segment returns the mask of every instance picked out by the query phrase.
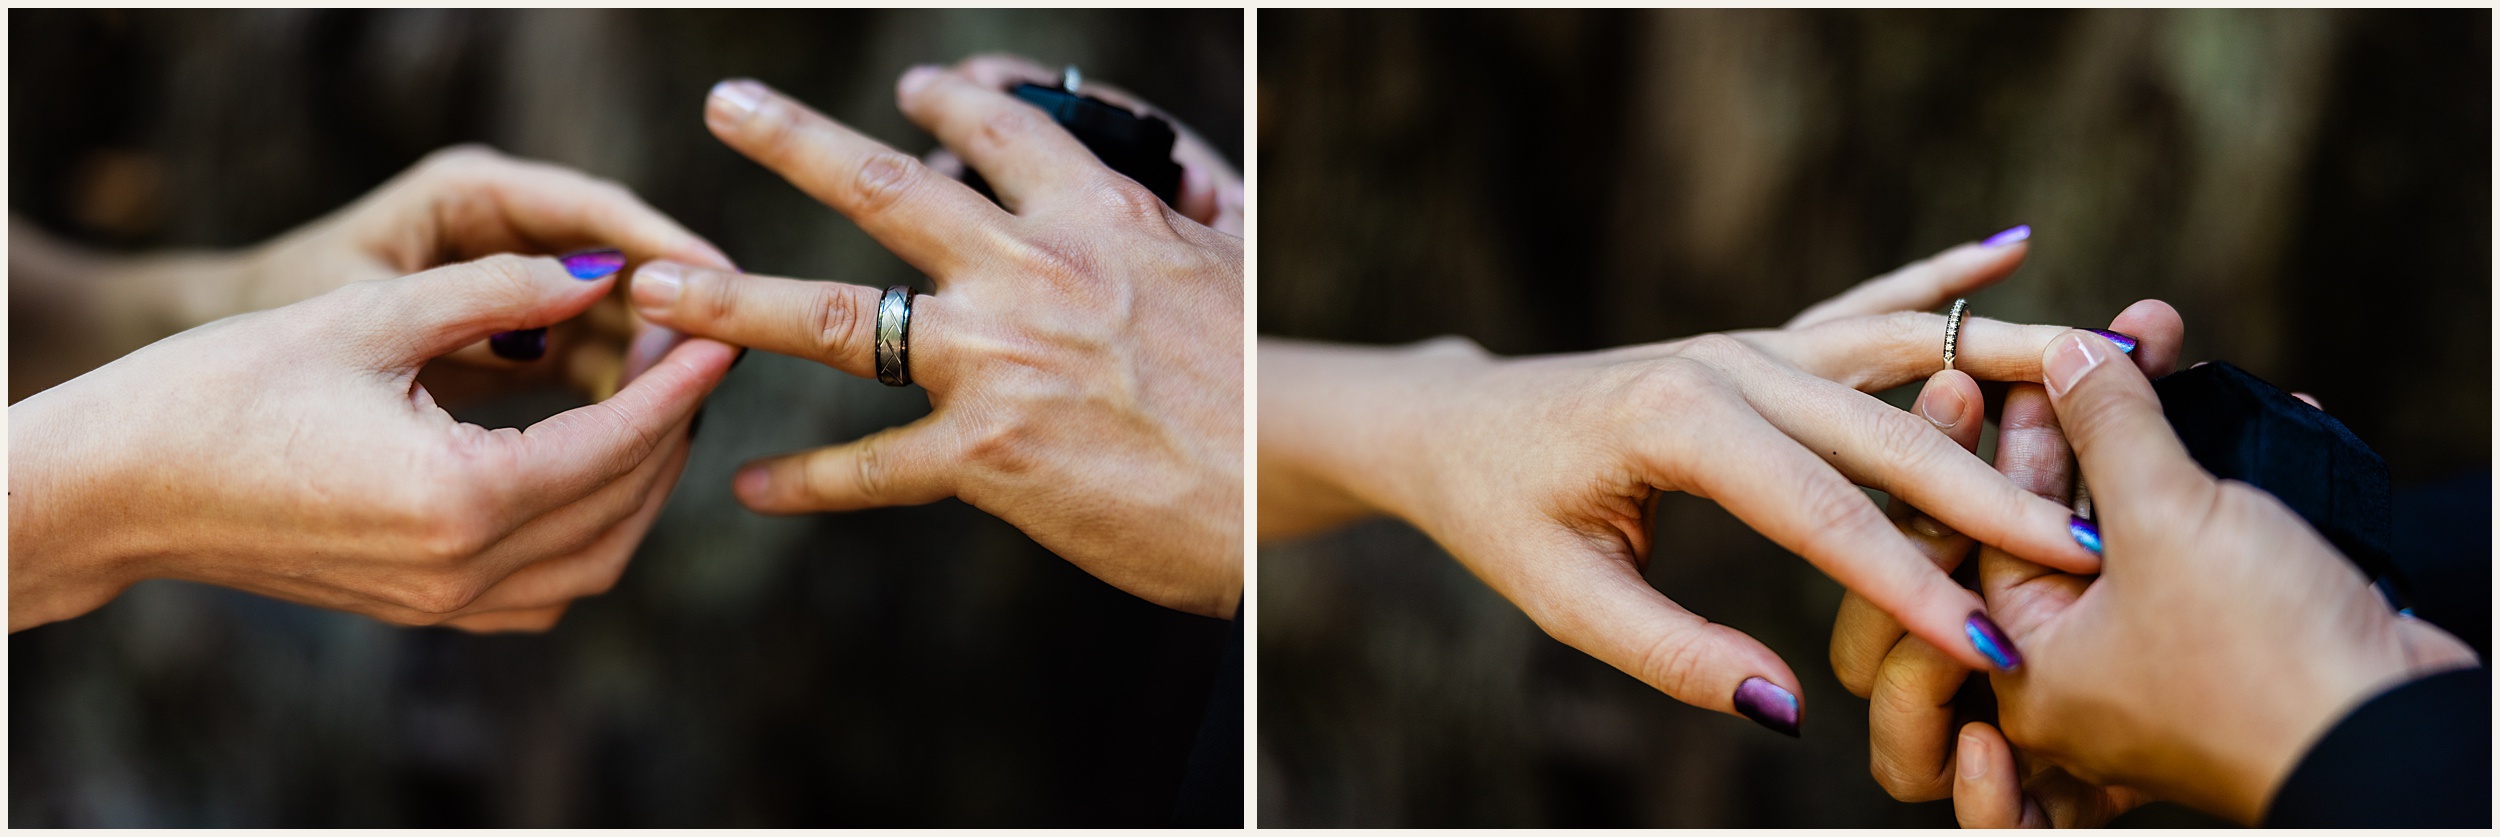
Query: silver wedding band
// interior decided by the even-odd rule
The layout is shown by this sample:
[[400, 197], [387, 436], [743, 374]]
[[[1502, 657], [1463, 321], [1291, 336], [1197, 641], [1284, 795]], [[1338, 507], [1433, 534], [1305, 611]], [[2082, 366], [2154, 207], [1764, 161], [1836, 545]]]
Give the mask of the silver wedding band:
[[914, 292], [909, 285], [896, 285], [886, 289], [878, 305], [875, 338], [875, 359], [877, 379], [888, 386], [903, 387], [911, 383], [908, 361], [908, 346], [910, 322]]
[[1967, 308], [1967, 299], [1956, 299], [1951, 305], [1946, 317], [1943, 352], [1943, 368], [1947, 370], [1954, 369], [1957, 352], [1958, 336]]

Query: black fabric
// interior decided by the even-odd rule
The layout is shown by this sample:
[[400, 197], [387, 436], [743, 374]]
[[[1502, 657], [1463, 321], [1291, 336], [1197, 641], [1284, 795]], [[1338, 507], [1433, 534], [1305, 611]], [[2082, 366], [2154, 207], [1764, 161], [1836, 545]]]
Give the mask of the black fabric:
[[[2243, 481], [2273, 494], [2312, 525], [2371, 578], [2391, 577], [2391, 482], [2386, 462], [2334, 417], [2228, 363], [2213, 362], [2165, 376], [2153, 383], [2167, 419], [2193, 459], [2215, 476]], [[2411, 595], [2402, 578], [2394, 577], [2400, 594]]]
[[2407, 594], [2403, 606], [2410, 607], [2417, 616], [2452, 633], [2475, 648], [2486, 663], [2490, 660], [2492, 588], [2492, 472], [2486, 469], [2398, 492], [2395, 503], [2394, 549], [2391, 576]]
[[1233, 622], [1233, 641], [1209, 698], [1207, 710], [1191, 753], [1172, 819], [1175, 826], [1205, 828], [1241, 828], [1244, 824], [1244, 789], [1245, 681], [1244, 622], [1247, 614], [1237, 614]]
[[2277, 792], [2263, 823], [2269, 827], [2490, 827], [2492, 798], [2491, 739], [2491, 679], [2488, 669], [2477, 668], [2418, 679], [2381, 694], [2348, 715], [2311, 749]]

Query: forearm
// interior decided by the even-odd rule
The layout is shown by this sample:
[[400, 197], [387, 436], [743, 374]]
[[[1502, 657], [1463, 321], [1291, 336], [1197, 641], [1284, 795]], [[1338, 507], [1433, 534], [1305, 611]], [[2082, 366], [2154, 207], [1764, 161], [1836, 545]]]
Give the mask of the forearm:
[[239, 254], [199, 251], [125, 258], [93, 251], [58, 240], [22, 219], [12, 216], [9, 229], [10, 365], [10, 400], [12, 404], [160, 339], [240, 311], [237, 299], [245, 258]]
[[98, 508], [92, 498], [116, 496], [104, 475], [112, 468], [107, 457], [80, 455], [68, 434], [74, 426], [70, 406], [50, 403], [59, 392], [8, 407], [9, 449], [8, 526], [9, 632], [79, 616], [105, 604], [136, 580], [133, 561], [120, 552], [135, 527], [117, 524], [113, 510]]
[[1442, 373], [1479, 365], [1489, 359], [1471, 344], [1454, 338], [1401, 347], [1361, 347], [1264, 338], [1259, 343], [1259, 537], [1264, 540], [1308, 534], [1378, 514], [1409, 515], [1407, 486], [1416, 479], [1430, 434], [1429, 397]]

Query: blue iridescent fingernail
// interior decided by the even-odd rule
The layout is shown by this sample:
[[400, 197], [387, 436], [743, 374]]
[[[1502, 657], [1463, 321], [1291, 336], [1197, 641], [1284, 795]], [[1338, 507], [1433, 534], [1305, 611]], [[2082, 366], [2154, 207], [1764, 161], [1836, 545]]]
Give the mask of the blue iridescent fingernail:
[[2069, 529], [2070, 536], [2079, 544], [2098, 555], [2103, 554], [2103, 544], [2095, 523], [2080, 516], [2070, 516]]
[[503, 332], [492, 335], [488, 342], [493, 353], [506, 359], [524, 362], [536, 360], [544, 356], [547, 346], [547, 328], [538, 328]]
[[2138, 341], [2134, 337], [2118, 332], [2102, 329], [2083, 329], [2108, 339], [2119, 347], [2123, 353], [2131, 354], [2138, 347]]
[[599, 279], [615, 273], [625, 264], [626, 258], [621, 251], [609, 248], [574, 252], [560, 257], [560, 262], [573, 277], [584, 281]]
[[1980, 242], [1980, 246], [1992, 248], [2006, 246], [2027, 240], [2031, 234], [2031, 228], [2026, 224], [2021, 224], [2004, 230], [1990, 236]]
[[1793, 738], [1799, 737], [1799, 703], [1793, 694], [1761, 677], [1752, 677], [1741, 682], [1734, 695], [1734, 704], [1739, 713], [1765, 727]]
[[2020, 653], [1998, 626], [1981, 611], [1974, 611], [1966, 619], [1964, 629], [1967, 638], [1975, 649], [1990, 660], [1999, 670], [2011, 671], [2021, 666], [2023, 661]]

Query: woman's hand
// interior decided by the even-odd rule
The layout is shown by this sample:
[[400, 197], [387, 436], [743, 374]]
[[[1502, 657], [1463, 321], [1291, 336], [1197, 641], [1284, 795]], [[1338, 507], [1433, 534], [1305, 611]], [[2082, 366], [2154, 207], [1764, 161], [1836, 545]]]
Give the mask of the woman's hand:
[[[1954, 795], [1958, 767], [1967, 771], [1978, 763], [1960, 761], [1955, 726], [1967, 714], [1985, 712], [1957, 698], [1971, 672], [1921, 639], [1906, 635], [1899, 623], [1853, 592], [1845, 595], [1834, 624], [1830, 653], [1833, 667], [1846, 689], [1870, 700], [1870, 773], [1887, 792], [1904, 801], [1929, 801]], [[2071, 477], [2066, 448], [2038, 384], [2013, 384], [2004, 402], [1994, 466], [2017, 487], [2061, 504], [2067, 504]], [[2122, 313], [2103, 334], [2150, 375], [2166, 374], [2175, 363], [2183, 329], [2177, 313], [2159, 301], [2146, 300]], [[1914, 410], [1967, 451], [1977, 449], [1984, 420], [1981, 393], [1970, 375], [1946, 370], [1929, 379]], [[1974, 543], [1896, 498], [1888, 503], [1887, 514], [1905, 537], [1944, 572], [1953, 573], [1970, 553]], [[2106, 812], [2109, 817], [2126, 809], [2097, 804], [2060, 795], [2059, 791], [2082, 783], [2025, 773], [2033, 782], [2036, 809], [2042, 796], [2060, 824], [2077, 824], [2076, 816]], [[2011, 777], [2015, 766], [2009, 757], [2000, 767]]]
[[[1379, 511], [1412, 521], [1553, 635], [1686, 702], [1795, 731], [1798, 683], [1785, 663], [1752, 637], [1682, 610], [1640, 576], [1650, 553], [1651, 502], [1658, 491], [1684, 491], [1715, 499], [1744, 522], [1817, 565], [1965, 667], [1997, 666], [1969, 637], [1991, 633], [1974, 594], [1956, 584], [1893, 527], [1856, 486], [1876, 487], [1932, 510], [1944, 524], [2053, 565], [2090, 572], [2098, 558], [2066, 535], [2067, 510], [2014, 486], [1927, 423], [1864, 394], [1928, 376], [1940, 369], [1943, 319], [1934, 314], [1871, 312], [1933, 306], [2003, 276], [2020, 260], [2023, 246], [1973, 244], [1869, 282], [1787, 329], [1717, 334], [1599, 353], [1505, 360], [1453, 339], [1400, 350], [1332, 348], [1270, 340], [1261, 346], [1261, 537], [1290, 536]], [[2036, 379], [2038, 347], [2065, 330], [1974, 319], [1965, 322], [1957, 366], [1983, 378]]]
[[[2379, 692], [2426, 674], [2476, 664], [2472, 650], [2442, 630], [2395, 613], [2361, 574], [2301, 519], [2269, 494], [2240, 482], [2215, 479], [2197, 466], [2170, 429], [2146, 375], [2101, 337], [2079, 331], [2053, 340], [2040, 360], [2057, 426], [2072, 446], [2091, 491], [2107, 561], [2097, 579], [2072, 575], [1988, 551], [1980, 555], [1981, 586], [1995, 618], [2031, 653], [2030, 666], [1991, 678], [2006, 739], [2093, 785], [2131, 787], [2246, 823], [2256, 823], [2302, 753], [2342, 715]], [[2005, 808], [2002, 782], [1974, 789], [1972, 804]]]
[[211, 583], [408, 624], [449, 623], [474, 630], [545, 629], [572, 599], [610, 587], [658, 510], [685, 457], [685, 422], [731, 362], [731, 347], [711, 341], [687, 340], [615, 396], [520, 429], [488, 430], [453, 420], [414, 379], [426, 362], [500, 332], [545, 327], [577, 316], [611, 290], [615, 268], [569, 270], [555, 259], [505, 255], [395, 278], [360, 282], [284, 308], [233, 317], [168, 338], [10, 407], [10, 627], [12, 631], [92, 611], [138, 579], [173, 578]]
[[[1167, 607], [1229, 618], [1241, 595], [1242, 241], [1180, 215], [1135, 182], [1107, 168], [1047, 115], [962, 71], [921, 66], [904, 75], [898, 87], [902, 110], [988, 179], [1004, 209], [919, 162], [750, 80], [716, 86], [705, 115], [716, 136], [828, 204], [931, 278], [936, 290], [914, 300], [909, 331], [909, 379], [928, 390], [935, 411], [918, 421], [845, 444], [750, 463], [734, 479], [738, 498], [758, 512], [795, 513], [925, 503], [953, 496], [999, 516], [1101, 580]], [[879, 288], [748, 275], [656, 262], [635, 274], [631, 300], [648, 320], [687, 333], [810, 359], [862, 377], [873, 376]]]
[[[179, 253], [118, 260], [52, 242], [12, 219], [12, 240], [27, 236], [33, 246], [12, 253], [12, 303], [43, 311], [39, 328], [51, 324], [41, 353], [62, 358], [58, 363], [11, 364], [13, 373], [31, 373], [31, 379], [12, 381], [13, 395], [29, 394], [172, 334], [223, 318], [290, 304], [360, 281], [393, 277], [498, 253], [553, 254], [593, 248], [617, 248], [633, 262], [661, 258], [725, 269], [733, 266], [719, 251], [619, 186], [562, 167], [513, 159], [480, 146], [464, 146], [438, 151], [354, 203], [255, 248], [232, 253]], [[606, 303], [543, 337], [527, 334], [471, 345], [452, 357], [527, 378], [564, 378], [601, 398], [673, 346], [674, 336], [634, 325], [621, 304]], [[630, 333], [634, 351], [620, 361], [619, 348]], [[561, 363], [532, 363], [548, 353], [563, 359]]]

